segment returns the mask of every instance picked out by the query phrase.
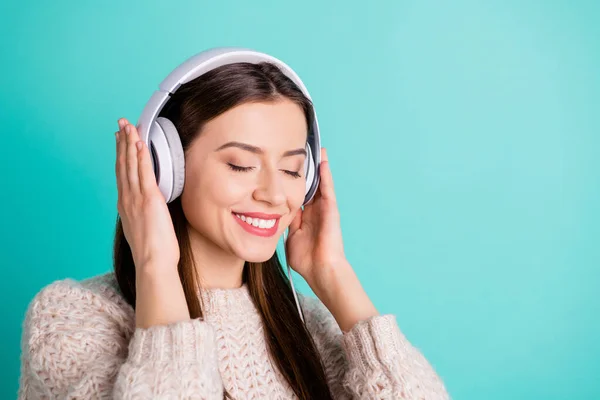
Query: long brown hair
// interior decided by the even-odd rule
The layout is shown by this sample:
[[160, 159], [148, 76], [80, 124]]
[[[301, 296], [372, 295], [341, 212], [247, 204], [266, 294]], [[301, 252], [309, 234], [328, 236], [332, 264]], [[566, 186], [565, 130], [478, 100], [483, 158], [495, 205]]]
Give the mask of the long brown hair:
[[[300, 399], [331, 399], [321, 359], [311, 336], [302, 322], [295, 305], [290, 283], [284, 272], [278, 256], [275, 252], [270, 259], [261, 263], [244, 263], [242, 281], [248, 285], [249, 293], [261, 316], [265, 329], [265, 338], [272, 360]], [[181, 86], [174, 94], [160, 114], [173, 122], [179, 133], [184, 151], [188, 148], [207, 122], [235, 106], [248, 102], [268, 102], [286, 98], [298, 104], [304, 111], [309, 129], [312, 125], [312, 104], [299, 88], [274, 65], [267, 63], [237, 63], [219, 67]], [[187, 228], [187, 223], [179, 197], [168, 205], [180, 248], [179, 273], [191, 318], [202, 318], [203, 314], [198, 293], [201, 288], [198, 280]], [[123, 232], [121, 220], [117, 217], [113, 254], [115, 275], [123, 295], [131, 306], [135, 307], [136, 290], [135, 285], [135, 267], [130, 249]]]

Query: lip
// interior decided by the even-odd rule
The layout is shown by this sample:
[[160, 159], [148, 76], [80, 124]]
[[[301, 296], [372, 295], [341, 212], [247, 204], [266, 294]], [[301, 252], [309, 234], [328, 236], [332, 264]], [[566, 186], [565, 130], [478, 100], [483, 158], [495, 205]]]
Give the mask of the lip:
[[255, 213], [237, 213], [243, 215], [248, 216], [252, 218], [269, 219], [275, 219], [275, 223], [273, 227], [267, 229], [265, 228], [254, 227], [254, 226], [247, 223], [236, 216], [234, 212], [232, 212], [232, 216], [238, 223], [241, 227], [249, 233], [262, 237], [270, 237], [276, 234], [280, 218], [280, 215], [271, 214]]
[[278, 219], [282, 216], [279, 214], [269, 214], [257, 212], [251, 212], [247, 213], [243, 212], [239, 212], [233, 211], [233, 213], [251, 217], [252, 218], [256, 218], [268, 220], [269, 219]]

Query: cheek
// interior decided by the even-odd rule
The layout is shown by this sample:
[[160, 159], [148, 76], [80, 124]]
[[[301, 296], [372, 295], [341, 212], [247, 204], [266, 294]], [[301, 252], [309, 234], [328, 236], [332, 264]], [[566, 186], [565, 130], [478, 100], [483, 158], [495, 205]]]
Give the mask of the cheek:
[[210, 203], [220, 207], [231, 207], [242, 199], [246, 197], [248, 192], [248, 185], [242, 182], [220, 176], [221, 177], [216, 177], [202, 186], [202, 191], [207, 199], [209, 199]]
[[221, 175], [215, 173], [211, 173], [210, 169], [201, 173], [195, 173], [192, 171], [186, 172], [186, 179], [181, 200], [183, 210], [187, 220], [195, 229], [205, 233], [214, 229], [212, 227], [222, 225], [223, 215], [223, 210], [228, 209], [232, 207], [247, 195], [248, 189], [241, 183], [230, 179], [226, 179]]
[[304, 179], [298, 179], [298, 182], [293, 182], [288, 189], [288, 200], [291, 211], [295, 211], [301, 207], [304, 200], [306, 184]]

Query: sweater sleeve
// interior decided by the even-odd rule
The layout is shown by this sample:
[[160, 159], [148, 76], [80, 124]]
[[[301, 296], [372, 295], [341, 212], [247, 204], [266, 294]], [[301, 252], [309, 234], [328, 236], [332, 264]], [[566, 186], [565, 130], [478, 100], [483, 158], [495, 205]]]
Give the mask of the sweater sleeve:
[[322, 359], [331, 393], [334, 399], [395, 399], [418, 400], [448, 400], [449, 396], [442, 381], [422, 354], [406, 338], [400, 331], [394, 314], [377, 316], [359, 322], [347, 332], [342, 332], [328, 309], [316, 298], [303, 297], [303, 306], [308, 328]]
[[223, 387], [218, 369], [214, 333], [211, 326], [201, 320], [191, 320], [163, 326], [155, 326], [144, 329], [132, 327], [133, 309], [126, 309], [102, 293], [89, 289], [72, 280], [54, 282], [36, 295], [29, 305], [23, 326], [20, 385], [18, 395], [19, 400], [48, 399], [136, 399], [160, 398], [223, 399]]

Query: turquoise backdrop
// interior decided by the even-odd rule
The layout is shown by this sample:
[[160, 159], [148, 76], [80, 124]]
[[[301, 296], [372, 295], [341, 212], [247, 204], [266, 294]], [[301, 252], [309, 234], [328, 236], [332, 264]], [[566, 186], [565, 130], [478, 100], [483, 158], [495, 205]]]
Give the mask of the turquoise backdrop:
[[[3, 150], [0, 165], [2, 171], [0, 312], [2, 316], [0, 399], [15, 398], [18, 385], [21, 324], [28, 303], [43, 286], [64, 277], [83, 278], [111, 270], [111, 243], [115, 221], [114, 134], [119, 116], [135, 121], [150, 94], [173, 67], [200, 50], [221, 45], [245, 46], [271, 53], [292, 65], [310, 88], [320, 119], [324, 145], [328, 148], [336, 185], [348, 257], [380, 312], [396, 314], [402, 330], [436, 368], [453, 398], [467, 400], [600, 399], [600, 177], [600, 1], [528, 1], [506, 0], [470, 1], [296, 1], [28, 1], [4, 0], [0, 5], [0, 121]], [[306, 283], [296, 280], [300, 290], [307, 291]]]

